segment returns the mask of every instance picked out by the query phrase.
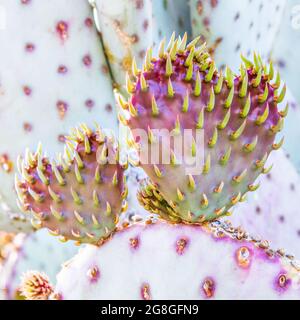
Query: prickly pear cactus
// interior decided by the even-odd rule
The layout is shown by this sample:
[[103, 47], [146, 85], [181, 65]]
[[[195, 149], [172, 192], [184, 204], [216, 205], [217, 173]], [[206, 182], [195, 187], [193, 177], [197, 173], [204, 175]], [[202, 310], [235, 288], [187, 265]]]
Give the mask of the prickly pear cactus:
[[[299, 265], [282, 254], [271, 249], [267, 241], [259, 241], [252, 237], [242, 230], [233, 228], [230, 224], [221, 225], [218, 221], [203, 227], [178, 225], [159, 223], [147, 226], [136, 226], [116, 234], [112, 240], [99, 248], [88, 246], [81, 250], [78, 255], [66, 263], [58, 275], [54, 298], [59, 299], [92, 299], [96, 300], [111, 299], [149, 300], [154, 299], [271, 299], [299, 299]], [[119, 267], [118, 261], [122, 261], [122, 268]]]
[[[286, 36], [290, 6], [284, 11], [287, 1], [227, 1], [113, 0], [15, 1], [5, 0], [2, 5], [7, 23], [0, 26], [0, 104], [2, 132], [0, 136], [0, 229], [17, 232], [45, 228], [29, 235], [19, 234], [10, 238], [0, 234], [0, 293], [7, 299], [135, 299], [185, 298], [196, 299], [299, 299], [300, 265], [291, 253], [299, 253], [299, 228], [296, 219], [298, 174], [282, 152], [271, 154], [276, 166], [272, 172], [267, 161], [271, 152], [282, 147], [283, 138], [275, 136], [281, 129], [288, 110], [284, 99], [286, 90], [272, 64], [264, 65], [272, 52], [287, 79], [292, 79], [295, 94], [296, 72], [294, 52], [286, 61], [291, 41], [297, 43], [294, 32]], [[64, 135], [81, 120], [89, 125], [96, 120], [104, 129], [119, 130], [119, 143], [105, 130], [91, 130], [86, 124], [74, 129], [69, 137]], [[297, 111], [294, 107], [286, 130], [287, 140], [297, 136]], [[78, 244], [87, 243], [76, 257], [66, 263], [58, 276], [55, 290], [54, 279], [60, 264], [77, 252], [73, 240]], [[119, 150], [126, 139], [129, 147], [128, 154], [138, 157], [122, 163]], [[293, 143], [287, 143], [287, 149], [293, 162], [298, 162]], [[39, 149], [34, 153], [28, 151], [43, 141], [50, 158]], [[118, 126], [114, 95], [122, 110], [118, 118], [123, 125]], [[47, 230], [67, 245], [63, 246], [47, 235]], [[246, 194], [258, 188], [261, 181], [262, 189], [258, 195]], [[200, 38], [208, 41], [209, 49], [204, 45], [196, 46]], [[240, 51], [246, 55], [238, 73]], [[282, 21], [285, 25], [276, 42], [276, 34]], [[230, 65], [234, 72], [227, 68], [219, 72], [216, 66]], [[232, 223], [247, 227], [247, 231], [233, 227]], [[163, 145], [171, 134], [170, 149]], [[250, 61], [250, 51], [260, 52]], [[159, 40], [171, 36], [169, 43]], [[238, 214], [227, 217], [232, 210]], [[192, 34], [197, 38], [189, 42]], [[257, 234], [271, 241], [262, 240]]]
[[28, 153], [26, 158], [20, 164], [21, 181], [16, 176], [16, 188], [22, 210], [32, 214], [32, 223], [37, 228], [46, 227], [55, 235], [60, 236], [64, 242], [69, 239], [96, 244], [109, 237], [115, 230], [122, 209], [125, 205], [123, 201], [127, 195], [127, 188], [124, 177], [124, 169], [119, 162], [119, 152], [114, 138], [106, 135], [99, 127], [94, 131], [83, 125], [79, 128], [74, 129], [74, 133], [66, 141], [65, 157], [59, 156], [58, 162], [50, 160], [42, 155], [40, 149], [34, 154]]
[[91, 10], [87, 1], [75, 0], [55, 0], [50, 1], [2, 1], [1, 6], [6, 14], [6, 26], [0, 33], [1, 50], [0, 55], [0, 77], [1, 81], [0, 94], [1, 125], [0, 146], [0, 173], [1, 187], [0, 228], [17, 232], [20, 227], [25, 231], [31, 231], [30, 223], [22, 223], [24, 215], [15, 223], [19, 211], [16, 205], [14, 189], [14, 174], [17, 168], [16, 163], [17, 156], [26, 147], [33, 148], [41, 141], [47, 142], [47, 151], [53, 153], [59, 151], [62, 145], [65, 135], [79, 120], [91, 124], [96, 120], [105, 128], [117, 129], [117, 124], [112, 87], [107, 65], [101, 48], [101, 44], [95, 29]]
[[[284, 99], [286, 89], [285, 85], [280, 91], [280, 79], [277, 75], [274, 82], [274, 71], [272, 63], [268, 68], [263, 65], [260, 57], [254, 54], [254, 63], [244, 58], [240, 75], [235, 76], [228, 67], [225, 76], [217, 71], [214, 61], [209, 58], [204, 46], [196, 47], [198, 37], [186, 46], [186, 38], [175, 39], [173, 34], [166, 51], [162, 41], [158, 59], [151, 57], [151, 49], [146, 54], [147, 67], [140, 71], [133, 65], [135, 79], [127, 78], [127, 88], [131, 96], [128, 102], [120, 101], [121, 106], [129, 116], [128, 120], [121, 114], [120, 119], [131, 128], [133, 136], [132, 144], [137, 145], [140, 150], [140, 164], [150, 178], [149, 193], [159, 189], [158, 202], [162, 196], [172, 209], [172, 217], [173, 221], [200, 222], [214, 219], [228, 213], [229, 209], [244, 198], [246, 192], [256, 190], [255, 180], [260, 174], [269, 172], [264, 166], [270, 152], [279, 148], [284, 140], [274, 143], [276, 134], [281, 130], [287, 110], [279, 111], [278, 106]], [[198, 163], [191, 171], [186, 158], [182, 157], [182, 148], [176, 148], [178, 139], [188, 151], [189, 161], [201, 157], [200, 151], [204, 150], [204, 164], [199, 168]], [[172, 135], [174, 139], [171, 143], [171, 152], [161, 144]], [[193, 132], [189, 136], [185, 135], [187, 131]], [[198, 139], [199, 132], [204, 139]], [[158, 162], [151, 161], [158, 158]], [[144, 204], [147, 208], [147, 199]]]
[[194, 37], [201, 35], [211, 49], [218, 65], [221, 66], [229, 65], [237, 72], [239, 65], [239, 57], [241, 52], [249, 57], [253, 51], [257, 51], [262, 55], [263, 59], [267, 59], [270, 54], [277, 36], [278, 31], [286, 2], [285, 0], [275, 0], [262, 1], [258, 0], [248, 1], [222, 0], [212, 1], [190, 0], [191, 21], [193, 34]]

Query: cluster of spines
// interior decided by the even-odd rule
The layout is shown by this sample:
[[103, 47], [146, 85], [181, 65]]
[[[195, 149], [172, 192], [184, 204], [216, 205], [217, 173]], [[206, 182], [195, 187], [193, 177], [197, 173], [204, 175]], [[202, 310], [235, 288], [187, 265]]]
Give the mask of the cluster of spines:
[[20, 292], [21, 296], [25, 297], [26, 300], [48, 300], [48, 299], [54, 291], [49, 279], [46, 274], [35, 271], [27, 271], [22, 277], [22, 279], [20, 287]]
[[172, 207], [172, 202], [169, 204], [164, 198], [161, 194], [158, 188], [149, 179], [141, 182], [137, 193], [137, 197], [140, 204], [148, 211], [161, 217], [166, 220], [175, 223], [183, 222], [180, 217]]
[[[199, 37], [193, 40], [187, 46], [187, 34], [185, 33], [182, 39], [179, 38], [175, 40], [175, 33], [173, 33], [169, 43], [165, 52], [165, 39], [161, 41], [159, 48], [159, 58], [166, 59], [166, 67], [165, 74], [169, 79], [167, 96], [170, 98], [174, 97], [175, 93], [172, 84], [171, 77], [173, 70], [172, 62], [176, 59], [177, 54], [182, 54], [187, 50], [191, 50], [186, 60], [185, 66], [188, 68], [185, 80], [189, 82], [192, 78], [193, 72], [193, 61], [196, 59], [198, 63], [200, 63], [206, 66], [208, 64], [207, 60], [209, 56], [206, 50], [205, 44], [195, 50], [195, 44], [199, 41]], [[138, 69], [135, 59], [133, 59], [132, 66], [132, 74], [135, 78], [139, 78], [141, 91], [146, 92], [148, 89], [148, 85], [143, 73], [151, 70], [153, 66], [152, 48], [150, 47], [147, 51], [144, 65], [142, 70]], [[132, 104], [133, 103], [126, 103], [120, 95], [118, 101], [121, 108], [129, 111], [131, 116], [134, 117], [138, 116], [138, 112]], [[130, 75], [127, 73], [126, 80], [126, 88], [129, 95], [133, 94], [135, 92], [136, 84], [132, 82]], [[152, 114], [154, 117], [159, 115], [159, 111], [154, 95], [152, 101]], [[201, 92], [201, 86], [200, 75], [195, 87], [195, 96], [199, 96]], [[183, 106], [183, 112], [188, 112], [188, 99]], [[120, 121], [126, 124], [127, 123], [123, 116], [119, 114]]]
[[[185, 222], [183, 223], [203, 223], [206, 221], [206, 217], [204, 214], [199, 216], [196, 220], [194, 216], [190, 210], [186, 215], [186, 219], [183, 219], [177, 211], [178, 209], [175, 203], [171, 200], [167, 202], [164, 198], [155, 184], [149, 180], [148, 180], [140, 184], [140, 188], [137, 194], [138, 199], [140, 204], [148, 211], [161, 217], [173, 223]], [[209, 205], [209, 201], [205, 193], [203, 193], [200, 200], [200, 205], [201, 209], [207, 209]], [[241, 193], [239, 193], [231, 198], [231, 205], [234, 205], [239, 202], [243, 202], [245, 199], [245, 195], [242, 196]], [[226, 214], [226, 215], [230, 215], [231, 213], [225, 211], [227, 207], [223, 206], [225, 207], [213, 210], [216, 217]], [[179, 202], [184, 200], [184, 196], [178, 187], [177, 189], [177, 201]], [[215, 194], [216, 193], [220, 192], [223, 187], [224, 183], [220, 183], [220, 185], [214, 189]], [[189, 180], [193, 176], [189, 175]], [[258, 188], [258, 184], [256, 188]]]
[[[21, 211], [32, 214], [31, 223], [35, 229], [39, 229], [44, 226], [43, 221], [47, 220], [48, 216], [43, 211], [35, 212], [27, 198], [31, 197], [36, 206], [42, 208], [45, 197], [45, 192], [37, 193], [33, 187], [37, 179], [42, 184], [45, 191], [51, 198], [52, 204], [60, 204], [66, 201], [63, 196], [53, 190], [51, 184], [56, 183], [61, 187], [66, 187], [66, 174], [74, 174], [77, 184], [82, 185], [86, 183], [82, 175], [81, 170], [85, 168], [85, 164], [77, 148], [80, 144], [84, 144], [84, 153], [88, 155], [95, 153], [95, 160], [97, 163], [93, 179], [98, 186], [102, 183], [101, 171], [100, 167], [107, 164], [108, 162], [119, 165], [121, 170], [127, 170], [128, 163], [121, 164], [119, 160], [119, 149], [113, 137], [105, 134], [98, 125], [95, 133], [83, 123], [79, 127], [72, 130], [71, 135], [65, 137], [66, 141], [63, 154], [58, 154], [56, 160], [50, 161], [42, 152], [42, 147], [40, 143], [36, 152], [32, 154], [27, 148], [24, 160], [20, 155], [17, 162], [19, 174], [22, 176], [22, 182], [16, 173], [15, 177], [15, 187], [18, 197], [17, 203]], [[92, 232], [85, 231], [83, 236], [79, 226], [88, 226], [89, 224], [77, 210], [73, 210], [74, 218], [77, 223], [79, 228], [70, 230], [73, 239], [79, 242], [83, 241], [85, 237], [89, 238], [90, 242], [98, 241]], [[124, 174], [123, 179], [123, 189], [120, 196], [122, 203], [121, 212], [115, 213], [112, 212], [112, 204], [106, 201], [106, 210], [105, 214], [107, 217], [115, 215], [115, 224], [118, 224], [119, 213], [126, 211], [128, 205], [126, 200], [128, 193], [126, 182], [126, 177]], [[52, 216], [58, 224], [64, 222], [69, 217], [65, 217], [64, 213], [58, 210], [52, 205], [49, 209]], [[72, 197], [74, 206], [84, 206], [84, 200], [72, 185], [69, 190]], [[50, 228], [48, 225], [48, 230], [51, 235], [58, 236], [61, 242], [66, 242], [70, 237], [60, 234], [59, 228]], [[99, 194], [95, 188], [92, 192], [92, 199], [95, 210], [100, 207]], [[91, 227], [98, 230], [101, 226], [101, 221], [93, 214], [91, 214]], [[117, 187], [119, 182], [117, 168], [112, 177], [111, 182], [113, 186]], [[97, 150], [92, 150], [92, 139], [97, 140], [97, 144], [102, 146], [101, 152], [98, 154]], [[112, 231], [105, 227], [105, 236], [109, 236]], [[55, 180], [50, 182], [50, 178]]]

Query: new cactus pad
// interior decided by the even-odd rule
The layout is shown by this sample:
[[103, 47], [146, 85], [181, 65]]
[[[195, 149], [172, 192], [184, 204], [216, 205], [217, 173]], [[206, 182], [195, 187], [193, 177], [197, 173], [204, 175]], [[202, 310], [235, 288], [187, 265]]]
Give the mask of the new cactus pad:
[[[228, 66], [225, 74], [218, 72], [214, 62], [207, 52], [204, 45], [197, 47], [198, 38], [186, 45], [186, 35], [175, 40], [174, 33], [166, 49], [163, 40], [160, 46], [159, 55], [156, 59], [151, 56], [152, 49], [148, 50], [142, 71], [133, 64], [134, 79], [127, 77], [127, 89], [131, 96], [127, 103], [120, 98], [120, 104], [126, 113], [119, 119], [130, 127], [133, 137], [129, 144], [137, 146], [140, 152], [140, 164], [150, 178], [152, 187], [159, 190], [158, 201], [162, 196], [180, 222], [199, 223], [226, 215], [233, 205], [244, 199], [245, 194], [258, 188], [254, 181], [261, 174], [268, 173], [270, 168], [265, 167], [265, 163], [271, 151], [280, 148], [284, 139], [275, 142], [275, 136], [282, 128], [287, 109], [279, 110], [278, 106], [284, 99], [286, 87], [280, 88], [280, 74], [275, 74], [272, 62], [268, 68], [262, 62], [260, 56], [254, 55], [254, 63], [242, 57], [241, 73], [235, 76]], [[203, 165], [192, 173], [181, 149], [176, 148], [175, 139], [179, 137], [183, 142], [184, 148], [189, 148], [188, 160], [197, 159], [203, 153]], [[164, 139], [172, 136], [170, 148], [163, 146]], [[198, 132], [202, 133], [203, 138], [199, 145], [197, 136]], [[169, 156], [169, 162], [165, 164], [164, 159]], [[147, 140], [141, 135], [145, 131]], [[157, 161], [152, 163], [153, 157]]]
[[50, 160], [42, 155], [40, 149], [34, 154], [27, 152], [25, 159], [19, 161], [20, 165], [21, 181], [16, 175], [16, 188], [19, 198], [20, 206], [24, 211], [32, 214], [32, 222], [38, 228], [46, 226], [53, 235], [61, 236], [62, 241], [72, 239], [81, 242], [97, 243], [109, 237], [114, 231], [127, 194], [127, 189], [124, 178], [124, 168], [119, 162], [119, 152], [114, 138], [108, 136], [99, 128], [94, 131], [81, 124], [80, 128], [74, 129], [73, 135], [66, 137], [65, 157], [60, 156], [58, 161]]

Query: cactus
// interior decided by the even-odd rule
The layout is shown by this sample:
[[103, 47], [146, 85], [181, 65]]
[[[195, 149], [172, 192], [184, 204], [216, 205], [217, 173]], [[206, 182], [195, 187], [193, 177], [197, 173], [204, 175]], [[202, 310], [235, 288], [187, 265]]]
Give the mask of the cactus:
[[[226, 214], [233, 205], [243, 200], [246, 192], [256, 190], [255, 179], [262, 173], [266, 173], [270, 170], [264, 166], [270, 152], [279, 148], [284, 140], [274, 143], [276, 133], [281, 130], [286, 110], [278, 111], [278, 105], [284, 99], [286, 87], [279, 91], [280, 77], [271, 83], [274, 76], [272, 63], [267, 71], [259, 56], [254, 55], [254, 64], [243, 57], [244, 64], [241, 68], [241, 75], [235, 76], [228, 68], [225, 76], [217, 72], [214, 61], [210, 59], [203, 46], [195, 48], [196, 39], [186, 46], [186, 38], [175, 40], [173, 36], [165, 53], [163, 41], [158, 59], [152, 58], [150, 49], [146, 58], [147, 64], [143, 71], [135, 70], [136, 77], [134, 83], [128, 76], [127, 88], [131, 96], [127, 104], [120, 100], [121, 107], [130, 115], [129, 120], [121, 115], [120, 119], [131, 128], [133, 136], [132, 144], [137, 145], [140, 150], [140, 164], [151, 179], [149, 193], [158, 188], [160, 194], [158, 198], [163, 197], [173, 210], [171, 215], [175, 221], [200, 222], [211, 220]], [[204, 167], [194, 166], [192, 174], [186, 158], [182, 157], [182, 148], [175, 148], [178, 137], [183, 140], [185, 150], [189, 149], [188, 160], [199, 158], [204, 148]], [[175, 142], [171, 141], [171, 152], [159, 143], [172, 134]], [[204, 133], [203, 141], [198, 138], [198, 132]], [[192, 132], [192, 136], [186, 136], [188, 130]], [[153, 157], [157, 157], [156, 162], [152, 162]]]
[[23, 211], [31, 213], [33, 217], [32, 222], [36, 228], [46, 227], [53, 234], [61, 237], [62, 242], [70, 239], [87, 243], [98, 243], [106, 239], [114, 232], [120, 213], [126, 205], [123, 201], [127, 195], [127, 189], [124, 177], [124, 168], [119, 162], [119, 152], [113, 137], [106, 136], [99, 126], [95, 131], [82, 124], [79, 128], [74, 129], [72, 135], [66, 137], [65, 157], [58, 157], [58, 163], [42, 156], [41, 148], [34, 154], [28, 153], [26, 158], [20, 164], [21, 181], [16, 176], [16, 188]]
[[[280, 24], [287, 1], [236, 1], [122, 0], [53, 0], [49, 3], [5, 0], [0, 9], [0, 96], [2, 133], [0, 140], [0, 230], [31, 233], [34, 228], [47, 228], [30, 234], [0, 235], [0, 296], [6, 299], [94, 299], [123, 298], [134, 299], [177, 298], [214, 299], [299, 299], [300, 265], [291, 253], [298, 254], [299, 230], [296, 219], [298, 174], [282, 152], [270, 153], [282, 146], [284, 140], [274, 136], [281, 130], [289, 106], [278, 107], [284, 100], [286, 89], [271, 62], [268, 67], [263, 64], [274, 47], [274, 58], [290, 81], [295, 95], [295, 56], [290, 53], [291, 61], [282, 58], [290, 44], [285, 42], [287, 27], [280, 31], [279, 41], [275, 44], [275, 36]], [[79, 119], [90, 125], [95, 119], [106, 129], [116, 130], [118, 125], [113, 92], [122, 110], [120, 114], [119, 143], [105, 130], [91, 130], [85, 125], [78, 126], [66, 137], [66, 131], [75, 126]], [[297, 135], [298, 111], [292, 107], [292, 115], [284, 132], [288, 140]], [[77, 256], [65, 264], [59, 275], [55, 290], [52, 284], [60, 264], [75, 253], [76, 245], [86, 244]], [[131, 163], [128, 170], [118, 149], [127, 139]], [[44, 142], [51, 157], [42, 154], [41, 147], [34, 153], [29, 152], [40, 141]], [[288, 141], [286, 148], [293, 162], [297, 163], [294, 144]], [[196, 45], [200, 37], [189, 42], [192, 33], [205, 39], [210, 47]], [[258, 176], [263, 184], [259, 194], [247, 193], [258, 188]], [[237, 76], [240, 51], [246, 54]], [[47, 234], [47, 230], [66, 245], [59, 245]], [[262, 55], [254, 54], [254, 63], [249, 60], [250, 50], [259, 51]], [[171, 150], [161, 145], [171, 135]], [[165, 40], [158, 44], [164, 36], [172, 37], [165, 51]], [[267, 161], [270, 154], [275, 167], [272, 172]], [[159, 159], [151, 163], [143, 161], [150, 155]], [[19, 169], [15, 181], [16, 195], [13, 191], [14, 173]], [[232, 226], [241, 224], [248, 232]], [[57, 154], [64, 144], [64, 155]], [[260, 235], [271, 242], [262, 240], [255, 235]], [[3, 8], [7, 23], [3, 24]], [[28, 149], [17, 159], [26, 145]], [[232, 210], [238, 214], [227, 217]], [[246, 40], [239, 35], [247, 34]], [[136, 67], [143, 64], [142, 71]]]
[[[173, 225], [162, 223], [156, 223], [146, 226], [136, 226], [115, 234], [111, 241], [100, 247], [88, 246], [84, 248], [71, 260], [65, 264], [57, 277], [57, 283], [53, 297], [57, 299], [92, 299], [96, 300], [109, 299], [147, 300], [154, 299], [292, 299], [299, 299], [299, 266], [297, 262], [271, 249], [267, 241], [260, 241], [252, 237], [242, 230], [233, 228], [230, 224], [212, 222], [202, 227], [196, 226]], [[118, 261], [122, 261], [122, 268], [119, 267]]]
[[[194, 37], [201, 35], [207, 42], [219, 66], [229, 65], [236, 70], [240, 67], [238, 63], [240, 52], [248, 56], [254, 51], [259, 51], [264, 59], [269, 58], [278, 31], [285, 6], [287, 1], [286, 0], [264, 1], [254, 0], [250, 3], [247, 1], [221, 0], [215, 1], [204, 1], [192, 0], [190, 4], [192, 27]], [[233, 32], [233, 30], [238, 30], [238, 32]]]
[[36, 270], [42, 273], [46, 273], [51, 281], [54, 282], [57, 272], [61, 269], [61, 264], [77, 253], [78, 249], [72, 242], [67, 243], [63, 245], [55, 238], [50, 236], [46, 230], [41, 230], [30, 234], [24, 234], [20, 233], [6, 246], [5, 253], [5, 259], [0, 269], [0, 295], [3, 294], [3, 299], [18, 299], [22, 298], [19, 291], [21, 276], [31, 270]]
[[47, 150], [53, 154], [60, 150], [64, 137], [68, 130], [80, 120], [92, 125], [95, 119], [100, 123], [103, 128], [117, 129], [117, 118], [114, 108], [114, 100], [111, 82], [106, 61], [102, 52], [99, 38], [95, 30], [91, 11], [87, 1], [55, 0], [51, 1], [1, 1], [1, 8], [5, 10], [7, 25], [0, 33], [1, 50], [0, 61], [1, 92], [0, 97], [1, 115], [0, 156], [1, 204], [0, 209], [0, 229], [17, 232], [21, 229], [26, 232], [32, 232], [30, 222], [26, 221], [16, 205], [14, 190], [14, 177], [17, 155], [21, 153], [25, 146], [31, 148], [37, 145], [39, 141], [47, 141]]

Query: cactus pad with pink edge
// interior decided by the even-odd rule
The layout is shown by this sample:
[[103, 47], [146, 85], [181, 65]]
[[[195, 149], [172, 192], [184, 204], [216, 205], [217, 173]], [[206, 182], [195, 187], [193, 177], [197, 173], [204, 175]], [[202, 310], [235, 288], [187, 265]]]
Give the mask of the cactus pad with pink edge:
[[300, 299], [300, 280], [299, 265], [286, 257], [282, 257], [270, 249], [267, 241], [258, 242], [242, 230], [233, 229], [230, 225], [221, 226], [219, 222], [214, 222], [205, 227], [172, 225], [161, 223], [145, 226], [137, 226], [129, 228], [116, 234], [111, 241], [98, 248], [89, 245], [81, 250], [78, 255], [64, 265], [62, 271], [58, 274], [55, 299], [93, 299], [97, 300], [106, 299], [194, 299], [198, 300], [205, 299]]

